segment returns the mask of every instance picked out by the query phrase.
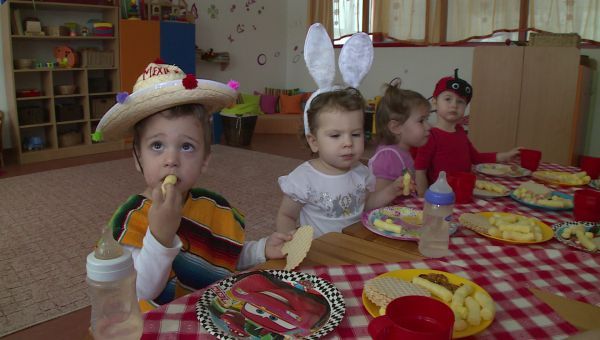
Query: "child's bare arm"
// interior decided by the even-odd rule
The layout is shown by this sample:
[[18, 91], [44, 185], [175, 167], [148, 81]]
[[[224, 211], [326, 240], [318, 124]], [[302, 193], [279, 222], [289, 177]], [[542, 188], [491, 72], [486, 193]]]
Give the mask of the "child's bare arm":
[[381, 178], [376, 178], [375, 188], [375, 192], [379, 191], [383, 189], [392, 183], [394, 181]]
[[[410, 191], [414, 191], [414, 186], [409, 177], [405, 178], [403, 174], [394, 181], [387, 180], [378, 178], [376, 181], [375, 191], [368, 194], [365, 205], [365, 210], [368, 210], [382, 207], [390, 204], [397, 196], [404, 195], [410, 195]], [[408, 183], [407, 190], [404, 190], [406, 185], [405, 180]]]
[[293, 200], [288, 196], [284, 195], [277, 215], [276, 222], [276, 228], [278, 232], [285, 233], [296, 229], [296, 222], [299, 216], [300, 211], [303, 205]]
[[496, 161], [499, 162], [506, 162], [510, 161], [520, 153], [520, 147], [517, 147], [505, 152], [498, 152], [496, 155]]
[[416, 170], [415, 172], [417, 191], [419, 197], [423, 197], [428, 186], [428, 182], [426, 172], [425, 170]]

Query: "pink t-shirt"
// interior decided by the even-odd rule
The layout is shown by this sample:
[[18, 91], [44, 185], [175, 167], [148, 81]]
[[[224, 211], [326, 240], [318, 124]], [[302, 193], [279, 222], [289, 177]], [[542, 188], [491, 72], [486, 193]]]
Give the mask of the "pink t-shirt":
[[381, 145], [378, 146], [374, 155], [370, 159], [368, 163], [369, 167], [376, 178], [379, 178], [393, 181], [403, 174], [404, 169], [407, 169], [414, 176], [414, 162], [409, 151], [401, 149], [396, 145]]

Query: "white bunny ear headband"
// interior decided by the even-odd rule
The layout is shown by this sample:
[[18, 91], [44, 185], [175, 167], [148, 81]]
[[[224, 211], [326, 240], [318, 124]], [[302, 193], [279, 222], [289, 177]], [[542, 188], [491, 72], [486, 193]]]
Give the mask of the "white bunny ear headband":
[[[307, 112], [313, 99], [321, 93], [338, 90], [341, 86], [334, 86], [335, 71], [335, 58], [333, 46], [330, 38], [325, 28], [319, 23], [314, 23], [309, 29], [306, 37], [304, 49], [304, 58], [309, 72], [317, 84], [318, 88], [310, 97], [306, 104], [304, 112], [304, 130], [306, 135], [310, 134], [310, 128], [308, 122]], [[372, 42], [366, 33], [360, 32], [353, 35], [344, 45], [339, 56], [339, 67], [345, 84], [351, 87], [358, 88], [362, 80], [371, 68], [373, 57], [373, 47]]]

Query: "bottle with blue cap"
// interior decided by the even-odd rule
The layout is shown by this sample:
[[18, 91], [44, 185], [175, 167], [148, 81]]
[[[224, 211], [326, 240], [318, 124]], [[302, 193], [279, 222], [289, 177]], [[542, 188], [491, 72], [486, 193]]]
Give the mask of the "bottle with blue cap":
[[449, 254], [449, 223], [452, 216], [455, 198], [454, 193], [446, 180], [446, 173], [441, 171], [436, 182], [431, 185], [425, 194], [425, 200], [423, 216], [423, 225], [419, 241], [418, 250], [424, 256], [430, 258], [436, 258], [445, 256]]
[[143, 328], [142, 320], [136, 293], [136, 275], [131, 252], [121, 247], [113, 238], [110, 228], [106, 227], [103, 232], [95, 250], [88, 255], [86, 267], [88, 288], [91, 302], [91, 326], [94, 339], [120, 339], [127, 340], [140, 339]]

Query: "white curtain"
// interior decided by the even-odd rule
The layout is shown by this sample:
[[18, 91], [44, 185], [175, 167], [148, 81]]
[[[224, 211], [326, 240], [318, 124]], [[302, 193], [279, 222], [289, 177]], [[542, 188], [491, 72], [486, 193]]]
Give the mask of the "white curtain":
[[529, 17], [529, 26], [537, 29], [554, 33], [577, 33], [584, 39], [600, 41], [600, 0], [530, 0]]
[[362, 31], [363, 1], [361, 0], [333, 0], [333, 40], [338, 39], [343, 36]]
[[446, 37], [447, 41], [459, 41], [470, 37], [488, 35], [496, 30], [503, 29], [519, 29], [519, 17], [520, 0], [453, 0], [448, 2], [448, 13]]
[[426, 23], [427, 1], [421, 0], [374, 0], [371, 7], [372, 17], [370, 31], [375, 32], [381, 32], [390, 37], [399, 40], [424, 41], [426, 33]]

